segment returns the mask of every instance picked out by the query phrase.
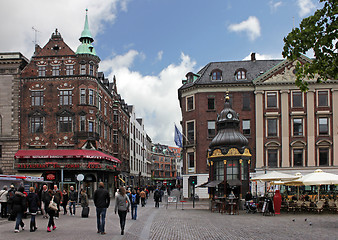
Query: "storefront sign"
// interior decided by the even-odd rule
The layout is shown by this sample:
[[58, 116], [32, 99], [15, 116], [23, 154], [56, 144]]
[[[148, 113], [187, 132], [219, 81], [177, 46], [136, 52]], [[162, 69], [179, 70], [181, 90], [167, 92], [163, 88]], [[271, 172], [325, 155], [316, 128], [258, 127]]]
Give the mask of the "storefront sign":
[[92, 169], [99, 169], [97, 168], [101, 169], [102, 168], [101, 164], [100, 164], [96, 162], [89, 162], [87, 166], [87, 168]]
[[76, 168], [80, 168], [80, 164], [67, 164], [66, 163], [65, 168], [72, 169]]
[[60, 168], [60, 165], [58, 163], [54, 162], [47, 162], [45, 163], [24, 163], [16, 164], [16, 167], [22, 169], [26, 169], [43, 168]]
[[53, 174], [49, 174], [46, 176], [47, 180], [55, 180], [55, 175]]

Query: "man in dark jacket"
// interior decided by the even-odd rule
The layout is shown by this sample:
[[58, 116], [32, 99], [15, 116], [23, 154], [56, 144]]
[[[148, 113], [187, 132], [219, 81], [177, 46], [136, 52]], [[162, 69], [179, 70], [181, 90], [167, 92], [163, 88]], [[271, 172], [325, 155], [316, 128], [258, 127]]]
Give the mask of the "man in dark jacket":
[[107, 208], [109, 207], [110, 203], [110, 197], [108, 191], [104, 189], [104, 183], [102, 182], [99, 183], [99, 187], [94, 193], [94, 203], [96, 208], [97, 222], [97, 233], [106, 234], [105, 231], [105, 220]]
[[21, 225], [23, 231], [24, 229], [24, 224], [22, 220], [23, 215], [26, 211], [27, 207], [26, 196], [23, 192], [24, 192], [24, 187], [22, 186], [20, 186], [18, 190], [18, 191], [15, 192], [12, 203], [12, 210], [14, 215], [15, 213], [16, 217], [16, 222], [15, 229], [15, 233], [19, 232], [19, 225]]
[[[69, 208], [70, 214], [71, 216], [75, 216], [75, 209], [76, 209], [75, 207], [77, 199], [78, 195], [77, 197], [77, 192], [75, 191], [73, 186], [70, 186], [69, 197]], [[73, 213], [72, 210], [72, 206], [73, 208]]]

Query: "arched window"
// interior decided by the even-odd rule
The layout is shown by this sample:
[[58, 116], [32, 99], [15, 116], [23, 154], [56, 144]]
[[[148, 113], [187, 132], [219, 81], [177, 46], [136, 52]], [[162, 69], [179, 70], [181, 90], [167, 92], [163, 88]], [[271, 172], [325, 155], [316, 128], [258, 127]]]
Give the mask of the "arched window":
[[211, 72], [211, 80], [222, 80], [222, 72], [218, 69], [214, 70]]
[[246, 79], [246, 70], [244, 69], [238, 69], [237, 71], [236, 69], [235, 76], [237, 80], [241, 80]]

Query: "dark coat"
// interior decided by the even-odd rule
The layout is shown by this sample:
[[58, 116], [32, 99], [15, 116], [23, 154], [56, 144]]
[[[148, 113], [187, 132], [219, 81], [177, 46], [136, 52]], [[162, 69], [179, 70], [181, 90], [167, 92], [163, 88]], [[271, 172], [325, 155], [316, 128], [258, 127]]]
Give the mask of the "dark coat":
[[94, 193], [94, 203], [97, 208], [108, 208], [110, 204], [110, 197], [108, 191], [103, 188], [104, 187], [99, 187]]
[[28, 208], [30, 213], [36, 213], [38, 209], [39, 199], [37, 194], [32, 192], [30, 192], [27, 197], [28, 204]]
[[19, 213], [23, 213], [25, 212], [27, 208], [26, 195], [21, 192], [17, 191], [14, 196], [13, 198], [12, 205], [12, 212], [15, 214]]
[[136, 198], [136, 202], [134, 203], [132, 203], [132, 198], [134, 194], [130, 194], [129, 197], [129, 198], [131, 205], [136, 206], [134, 205], [139, 205], [140, 201], [140, 196], [136, 193], [135, 192]]
[[[53, 195], [51, 193], [47, 193], [45, 197], [45, 202], [44, 200], [46, 211], [46, 212], [55, 211], [51, 209], [49, 207], [50, 202], [52, 199]], [[54, 198], [54, 202], [57, 203], [55, 199], [55, 196]]]
[[69, 201], [74, 202], [78, 201], [77, 200], [77, 196], [78, 198], [77, 191], [76, 193], [74, 189], [73, 191], [69, 191]]
[[63, 194], [62, 206], [67, 206], [68, 201], [69, 199], [68, 194]]
[[156, 202], [160, 201], [161, 197], [161, 194], [159, 190], [155, 190], [154, 195], [154, 199]]
[[89, 203], [88, 201], [88, 197], [86, 193], [81, 193], [81, 206], [84, 207], [88, 207]]

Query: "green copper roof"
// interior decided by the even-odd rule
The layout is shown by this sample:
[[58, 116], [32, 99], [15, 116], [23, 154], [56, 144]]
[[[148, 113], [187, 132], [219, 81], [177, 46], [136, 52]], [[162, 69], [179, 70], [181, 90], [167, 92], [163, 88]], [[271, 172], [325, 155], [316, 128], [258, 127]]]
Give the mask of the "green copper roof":
[[88, 16], [87, 14], [88, 10], [86, 8], [86, 12], [85, 23], [84, 28], [81, 34], [80, 40], [81, 44], [77, 49], [76, 54], [91, 54], [96, 56], [96, 52], [94, 47], [93, 47], [92, 43], [94, 40], [91, 35], [89, 28], [88, 20]]

